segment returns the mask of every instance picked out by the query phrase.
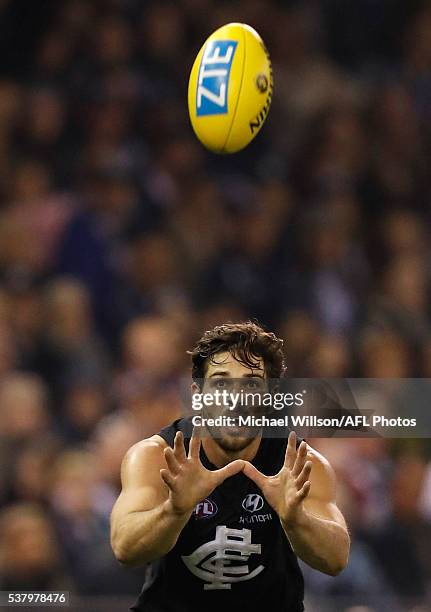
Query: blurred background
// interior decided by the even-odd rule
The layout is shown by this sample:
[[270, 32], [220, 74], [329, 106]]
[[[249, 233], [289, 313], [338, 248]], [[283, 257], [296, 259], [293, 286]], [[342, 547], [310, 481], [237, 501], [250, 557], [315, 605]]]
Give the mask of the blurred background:
[[[289, 375], [301, 377], [431, 377], [430, 258], [431, 232], [431, 3], [412, 0], [228, 1], [49, 0], [0, 0], [0, 589], [69, 589], [77, 610], [117, 612], [132, 605], [142, 585], [144, 570], [125, 570], [114, 559], [109, 546], [109, 515], [120, 486], [120, 464], [125, 451], [135, 442], [154, 433], [177, 416], [179, 408], [175, 380], [190, 374], [187, 350], [208, 326], [253, 317], [285, 338]], [[306, 568], [307, 612], [423, 612], [431, 609], [431, 444], [429, 440], [315, 440], [338, 471], [339, 501], [354, 537], [349, 567], [335, 579]], [[189, 71], [199, 47], [213, 30], [229, 21], [245, 21], [260, 31], [274, 63], [275, 90], [272, 109], [261, 133], [244, 152], [227, 158], [207, 153], [195, 139], [188, 121], [186, 98]]]

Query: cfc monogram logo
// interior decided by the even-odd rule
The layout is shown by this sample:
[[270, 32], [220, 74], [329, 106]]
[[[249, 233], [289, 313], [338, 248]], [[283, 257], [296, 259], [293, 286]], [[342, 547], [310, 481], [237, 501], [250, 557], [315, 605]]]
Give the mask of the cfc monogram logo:
[[223, 525], [217, 527], [215, 539], [200, 546], [190, 555], [181, 557], [185, 564], [194, 575], [206, 582], [203, 590], [226, 589], [231, 589], [233, 583], [249, 580], [255, 577], [264, 569], [264, 565], [260, 565], [250, 572], [247, 562], [251, 554], [261, 554], [261, 544], [251, 544], [251, 531], [247, 529], [232, 529]]

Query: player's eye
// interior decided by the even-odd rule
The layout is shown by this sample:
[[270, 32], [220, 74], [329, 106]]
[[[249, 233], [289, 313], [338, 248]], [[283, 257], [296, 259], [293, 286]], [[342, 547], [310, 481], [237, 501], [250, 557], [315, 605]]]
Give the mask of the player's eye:
[[219, 379], [215, 381], [215, 384], [216, 388], [222, 388], [226, 387], [226, 381], [222, 379]]
[[247, 382], [247, 388], [251, 389], [255, 389], [260, 387], [260, 383], [258, 381], [254, 380], [250, 380], [248, 381]]

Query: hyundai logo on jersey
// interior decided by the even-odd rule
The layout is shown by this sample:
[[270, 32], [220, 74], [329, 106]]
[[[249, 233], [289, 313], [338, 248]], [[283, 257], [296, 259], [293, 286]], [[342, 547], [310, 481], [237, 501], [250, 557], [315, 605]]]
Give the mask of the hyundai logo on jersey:
[[243, 509], [249, 512], [255, 512], [259, 510], [263, 507], [264, 503], [263, 499], [260, 495], [256, 494], [248, 494], [243, 500], [242, 505]]

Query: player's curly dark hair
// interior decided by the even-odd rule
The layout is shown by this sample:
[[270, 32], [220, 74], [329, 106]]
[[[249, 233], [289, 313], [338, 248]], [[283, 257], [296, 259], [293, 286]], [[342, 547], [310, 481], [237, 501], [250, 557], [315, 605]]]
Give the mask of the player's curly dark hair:
[[249, 321], [237, 323], [228, 323], [217, 326], [210, 330], [206, 331], [189, 353], [192, 359], [192, 377], [195, 382], [204, 379], [208, 363], [216, 354], [229, 351], [234, 358], [248, 367], [253, 368], [260, 367], [256, 357], [261, 357], [264, 362], [266, 377], [272, 379], [280, 378], [284, 373], [284, 356], [282, 348], [284, 341], [271, 332], [267, 332], [255, 322]]

